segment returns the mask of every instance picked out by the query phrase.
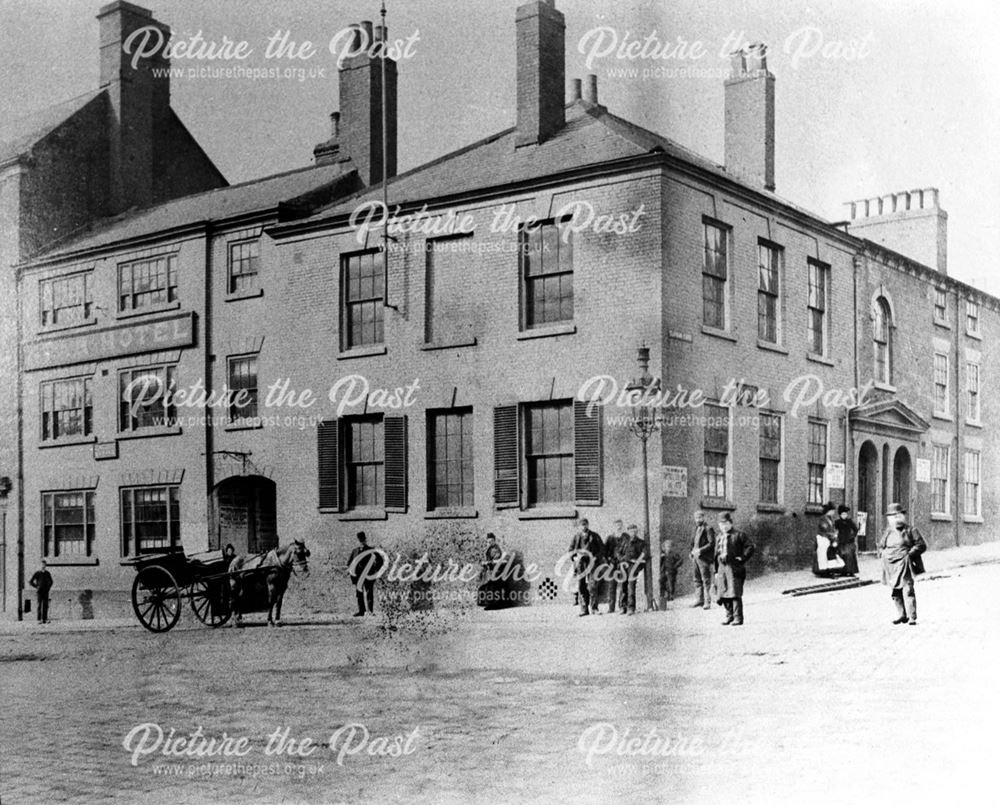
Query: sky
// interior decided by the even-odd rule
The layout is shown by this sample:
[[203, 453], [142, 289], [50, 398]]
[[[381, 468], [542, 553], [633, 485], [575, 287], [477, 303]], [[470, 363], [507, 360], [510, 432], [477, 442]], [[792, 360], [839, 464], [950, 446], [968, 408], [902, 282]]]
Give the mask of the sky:
[[[1000, 295], [1000, 164], [995, 155], [1000, 136], [1000, 83], [992, 56], [1000, 25], [1000, 5], [982, 0], [827, 0], [823, 2], [644, 0], [620, 3], [594, 0], [556, 0], [566, 17], [567, 79], [597, 73], [600, 101], [612, 112], [669, 137], [719, 163], [723, 162], [723, 81], [729, 62], [722, 56], [736, 44], [761, 41], [769, 45], [768, 66], [776, 76], [776, 181], [778, 194], [833, 221], [847, 218], [846, 201], [914, 188], [937, 187], [948, 216], [949, 274]], [[293, 70], [288, 77], [251, 79], [185, 75], [172, 80], [172, 105], [231, 183], [311, 164], [313, 145], [329, 137], [329, 113], [337, 108], [336, 58], [327, 47], [349, 23], [379, 17], [379, 0], [139, 0], [182, 41], [200, 32], [205, 41], [245, 41], [252, 52], [242, 61], [174, 59], [173, 66]], [[399, 65], [399, 171], [406, 170], [514, 124], [514, 16], [520, 0], [387, 0], [390, 39], [411, 44]], [[0, 110], [10, 119], [92, 90], [98, 82], [98, 2], [91, 0], [0, 0]], [[268, 40], [281, 30], [299, 46], [310, 40], [316, 49], [308, 59], [264, 58]], [[615, 47], [648, 40], [658, 48], [646, 58], [615, 58]]]

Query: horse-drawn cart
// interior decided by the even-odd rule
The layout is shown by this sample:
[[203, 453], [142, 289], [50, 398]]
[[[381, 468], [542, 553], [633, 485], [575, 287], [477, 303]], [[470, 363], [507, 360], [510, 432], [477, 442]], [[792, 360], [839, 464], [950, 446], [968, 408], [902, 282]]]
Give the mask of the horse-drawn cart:
[[146, 629], [156, 632], [168, 631], [178, 622], [184, 598], [188, 600], [196, 617], [205, 624], [215, 627], [225, 624], [231, 618], [230, 587], [227, 560], [222, 558], [202, 560], [194, 557], [190, 558], [179, 552], [141, 556], [132, 561], [137, 570], [132, 589], [132, 604], [136, 617]]
[[268, 622], [272, 623], [272, 612], [276, 612], [279, 626], [281, 601], [289, 576], [295, 567], [307, 572], [306, 558], [309, 554], [302, 542], [295, 541], [289, 545], [261, 555], [237, 558], [232, 564], [217, 551], [189, 556], [180, 551], [167, 553], [144, 555], [129, 561], [137, 569], [132, 588], [132, 605], [136, 617], [145, 628], [154, 632], [165, 632], [174, 627], [179, 620], [184, 599], [188, 600], [195, 615], [202, 623], [214, 627], [223, 626], [236, 613], [238, 618], [246, 612], [268, 612]]

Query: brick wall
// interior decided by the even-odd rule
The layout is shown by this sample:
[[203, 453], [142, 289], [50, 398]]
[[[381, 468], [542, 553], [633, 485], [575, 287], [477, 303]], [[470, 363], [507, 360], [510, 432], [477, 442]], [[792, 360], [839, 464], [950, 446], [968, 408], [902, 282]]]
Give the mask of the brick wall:
[[[569, 201], [586, 200], [600, 213], [620, 214], [644, 205], [641, 231], [625, 236], [589, 232], [574, 237], [574, 332], [543, 338], [519, 339], [517, 229], [492, 235], [488, 230], [500, 204], [462, 208], [474, 217], [476, 253], [470, 253], [463, 295], [476, 345], [424, 351], [425, 236], [404, 235], [394, 245], [390, 263], [389, 300], [398, 310], [385, 310], [385, 355], [344, 359], [340, 354], [338, 275], [341, 255], [360, 248], [351, 232], [265, 243], [262, 260], [266, 279], [263, 299], [244, 303], [255, 332], [265, 333], [259, 364], [262, 388], [280, 378], [290, 378], [292, 389], [314, 389], [319, 400], [302, 414], [330, 418], [336, 413], [326, 394], [337, 381], [354, 374], [363, 376], [373, 389], [400, 389], [419, 382], [412, 408], [385, 411], [408, 416], [409, 501], [407, 514], [388, 514], [385, 520], [355, 521], [344, 515], [318, 512], [316, 434], [314, 424], [269, 427], [219, 436], [219, 444], [251, 452], [278, 485], [278, 528], [283, 542], [294, 536], [308, 541], [316, 569], [300, 606], [341, 609], [353, 602], [343, 569], [358, 529], [386, 548], [424, 545], [433, 550], [436, 542], [495, 531], [508, 550], [516, 550], [548, 576], [572, 537], [571, 519], [523, 519], [518, 510], [493, 509], [493, 409], [496, 405], [572, 397], [590, 376], [607, 373], [623, 386], [636, 374], [635, 355], [639, 343], [656, 344], [660, 318], [661, 278], [660, 180], [654, 173], [622, 180], [571, 186], [550, 194], [527, 195], [504, 200], [522, 216], [550, 217]], [[427, 518], [425, 465], [427, 410], [453, 406], [473, 407], [475, 496], [475, 518], [443, 520]], [[602, 534], [617, 516], [642, 524], [638, 441], [625, 428], [607, 423], [618, 412], [606, 410], [603, 507], [574, 507]], [[658, 533], [655, 477], [660, 453], [654, 442], [651, 456], [654, 533]], [[653, 374], [659, 374], [659, 357], [654, 350]]]
[[[892, 342], [893, 371], [891, 388], [875, 390], [876, 397], [895, 396], [911, 407], [930, 425], [920, 436], [914, 459], [932, 461], [934, 445], [950, 446], [950, 480], [948, 514], [932, 512], [930, 483], [914, 480], [911, 499], [911, 518], [935, 547], [979, 543], [993, 538], [991, 525], [999, 503], [994, 462], [997, 435], [989, 425], [1000, 414], [995, 397], [987, 392], [1000, 366], [990, 346], [1000, 324], [996, 300], [946, 281], [943, 275], [890, 254], [874, 251], [866, 258], [859, 288], [859, 368], [862, 378], [872, 378], [874, 357], [872, 335], [871, 302], [880, 295], [888, 299], [893, 311]], [[971, 449], [981, 451], [982, 505], [981, 518], [964, 509], [964, 452]], [[970, 423], [967, 414], [967, 361], [978, 360], [981, 367], [981, 424]], [[934, 409], [934, 352], [948, 354], [948, 406], [944, 415]], [[970, 334], [966, 325], [966, 300], [972, 298], [980, 302], [980, 337]], [[942, 322], [935, 319], [934, 287], [947, 290], [947, 313]], [[899, 449], [894, 442], [889, 449]]]
[[[130, 611], [124, 591], [130, 591], [134, 570], [122, 565], [120, 487], [178, 482], [181, 488], [181, 538], [188, 553], [206, 549], [206, 535], [204, 431], [199, 425], [185, 423], [168, 435], [118, 438], [118, 373], [121, 369], [176, 362], [179, 387], [188, 387], [204, 375], [204, 317], [196, 316], [194, 344], [185, 348], [122, 355], [80, 363], [68, 363], [23, 373], [25, 505], [24, 530], [26, 572], [30, 576], [42, 557], [41, 495], [45, 490], [94, 489], [96, 527], [91, 558], [49, 558], [54, 583], [52, 617], [57, 618], [110, 615], [121, 617]], [[155, 315], [124, 318], [117, 315], [117, 275], [119, 263], [168, 252], [178, 253], [178, 307], [168, 312], [198, 311], [204, 295], [205, 247], [203, 238], [192, 238], [146, 249], [117, 252], [93, 261], [68, 263], [27, 272], [22, 279], [22, 324], [27, 342], [50, 338], [54, 354], [80, 331], [116, 325], [140, 325]], [[90, 378], [93, 403], [93, 436], [75, 443], [52, 446], [42, 442], [40, 390], [42, 382], [77, 377]], [[96, 324], [49, 333], [41, 332], [38, 317], [40, 280], [83, 270], [92, 270]], [[117, 441], [117, 456], [98, 460], [94, 450]], [[178, 409], [180, 416], [200, 415], [201, 411]]]
[[[817, 518], [815, 507], [807, 507], [808, 423], [811, 417], [828, 424], [828, 462], [844, 462], [844, 409], [831, 398], [812, 401], [817, 390], [850, 392], [854, 385], [851, 349], [853, 297], [852, 254], [842, 241], [708, 185], [673, 176], [665, 185], [666, 280], [664, 284], [664, 321], [665, 387], [702, 390], [707, 398], [719, 400], [728, 382], [749, 384], [767, 392], [767, 410], [782, 414], [783, 444], [779, 506], [759, 506], [759, 420], [754, 406], [738, 404], [732, 412], [728, 503], [706, 500], [703, 494], [704, 425], [701, 408], [668, 411], [663, 437], [664, 464], [687, 467], [688, 498], [663, 498], [663, 520], [667, 533], [684, 544], [689, 543], [693, 511], [701, 506], [713, 520], [723, 511], [731, 511], [737, 527], [752, 531], [762, 553], [755, 567], [808, 564]], [[702, 327], [703, 221], [707, 218], [729, 226], [728, 331], [721, 333]], [[784, 249], [784, 268], [780, 283], [780, 336], [776, 347], [758, 341], [758, 242], [762, 238]], [[809, 258], [830, 265], [827, 355], [810, 357], [806, 347]], [[827, 488], [823, 500], [842, 501], [843, 490]]]

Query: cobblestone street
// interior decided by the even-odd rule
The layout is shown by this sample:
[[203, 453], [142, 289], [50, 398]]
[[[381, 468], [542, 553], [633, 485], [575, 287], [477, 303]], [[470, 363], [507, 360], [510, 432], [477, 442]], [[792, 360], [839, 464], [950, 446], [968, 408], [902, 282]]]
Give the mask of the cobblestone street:
[[[741, 629], [720, 627], [720, 609], [706, 613], [678, 600], [667, 613], [579, 618], [568, 604], [448, 618], [422, 632], [381, 630], [379, 619], [332, 618], [296, 624], [292, 611], [286, 628], [207, 629], [185, 614], [178, 629], [156, 636], [132, 625], [101, 628], [54, 623], [49, 634], [23, 624], [3, 628], [0, 658], [4, 707], [0, 730], [0, 794], [4, 803], [133, 802], [789, 802], [930, 801], [961, 796], [963, 802], [994, 802], [990, 727], [997, 715], [994, 684], [999, 606], [989, 591], [999, 581], [1000, 564], [931, 572], [918, 586], [919, 627], [892, 626], [892, 605], [882, 585], [795, 599], [761, 592], [747, 598], [747, 625]], [[190, 757], [168, 737], [187, 738], [198, 729], [219, 748], [245, 737], [243, 756]], [[285, 729], [290, 740], [312, 739], [318, 746], [306, 758], [273, 753]], [[659, 756], [633, 754], [644, 745]], [[163, 742], [182, 754], [163, 755]]]

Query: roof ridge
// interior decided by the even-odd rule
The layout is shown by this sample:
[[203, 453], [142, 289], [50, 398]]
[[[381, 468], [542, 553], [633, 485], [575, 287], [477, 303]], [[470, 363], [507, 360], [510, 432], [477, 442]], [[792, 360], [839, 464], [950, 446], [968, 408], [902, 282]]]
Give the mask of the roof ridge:
[[[406, 171], [389, 178], [388, 184], [389, 189], [395, 183], [431, 168], [435, 167], [470, 151], [496, 141], [516, 130], [516, 126], [508, 128], [485, 137], [416, 166]], [[382, 188], [383, 182], [366, 186], [352, 194], [336, 200], [316, 211], [313, 215], [321, 215], [328, 210]]]
[[37, 108], [32, 111], [24, 113], [17, 117], [10, 117], [5, 122], [5, 126], [13, 127], [24, 121], [30, 120], [35, 117], [57, 109], [63, 106], [68, 106], [84, 99], [91, 99], [105, 91], [105, 87], [102, 86], [45, 106]]

